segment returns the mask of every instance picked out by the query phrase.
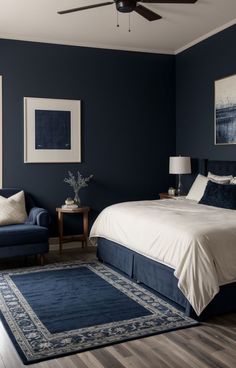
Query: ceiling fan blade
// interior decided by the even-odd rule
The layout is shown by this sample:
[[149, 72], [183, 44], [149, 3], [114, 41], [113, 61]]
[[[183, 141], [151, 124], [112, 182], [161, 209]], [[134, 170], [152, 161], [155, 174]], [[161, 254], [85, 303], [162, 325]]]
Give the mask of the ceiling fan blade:
[[109, 5], [114, 4], [114, 1], [109, 1], [111, 2], [106, 2], [98, 4], [91, 5], [75, 8], [67, 10], [60, 11], [56, 12], [61, 15], [70, 13], [88, 9], [100, 7]]
[[199, 0], [139, 0], [139, 2], [148, 3], [170, 4], [193, 4], [197, 2]]
[[156, 13], [155, 13], [147, 8], [141, 5], [137, 4], [136, 8], [133, 10], [136, 12], [140, 15], [147, 19], [147, 20], [152, 21], [157, 20], [162, 18], [161, 16]]

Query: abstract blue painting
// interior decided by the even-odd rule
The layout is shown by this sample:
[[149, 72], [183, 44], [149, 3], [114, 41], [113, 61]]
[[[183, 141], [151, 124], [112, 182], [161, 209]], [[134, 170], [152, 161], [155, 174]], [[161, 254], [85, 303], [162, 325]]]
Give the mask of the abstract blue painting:
[[64, 163], [81, 162], [81, 101], [77, 100], [29, 97], [24, 97], [24, 163]]
[[236, 144], [236, 75], [216, 81], [215, 84], [215, 144]]
[[71, 150], [71, 111], [61, 111], [39, 110], [35, 110], [35, 149], [39, 149], [64, 150]]

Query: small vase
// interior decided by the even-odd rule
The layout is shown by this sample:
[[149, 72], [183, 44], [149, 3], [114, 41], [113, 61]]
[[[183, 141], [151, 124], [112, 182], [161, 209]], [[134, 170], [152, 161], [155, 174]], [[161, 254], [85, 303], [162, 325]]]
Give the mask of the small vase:
[[74, 200], [75, 204], [79, 205], [77, 206], [80, 207], [81, 205], [81, 201], [78, 193], [80, 192], [78, 191], [73, 192], [75, 193]]

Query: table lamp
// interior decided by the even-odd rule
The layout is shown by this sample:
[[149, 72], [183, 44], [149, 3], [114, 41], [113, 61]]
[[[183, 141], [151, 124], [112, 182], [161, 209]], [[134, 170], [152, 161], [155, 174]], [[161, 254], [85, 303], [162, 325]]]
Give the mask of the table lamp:
[[177, 174], [178, 176], [178, 188], [176, 193], [178, 197], [179, 196], [182, 194], [182, 190], [181, 175], [184, 174], [190, 174], [191, 172], [191, 164], [190, 157], [176, 156], [173, 157], [170, 157], [169, 162], [169, 173], [172, 174]]

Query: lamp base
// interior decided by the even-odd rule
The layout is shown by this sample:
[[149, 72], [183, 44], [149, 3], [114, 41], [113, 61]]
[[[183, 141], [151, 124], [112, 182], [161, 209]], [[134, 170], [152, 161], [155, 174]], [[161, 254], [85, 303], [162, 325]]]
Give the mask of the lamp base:
[[181, 196], [181, 190], [179, 190], [179, 187], [176, 191], [176, 196]]
[[181, 196], [182, 192], [182, 187], [181, 178], [181, 174], [178, 174], [178, 187], [176, 191], [176, 196]]

